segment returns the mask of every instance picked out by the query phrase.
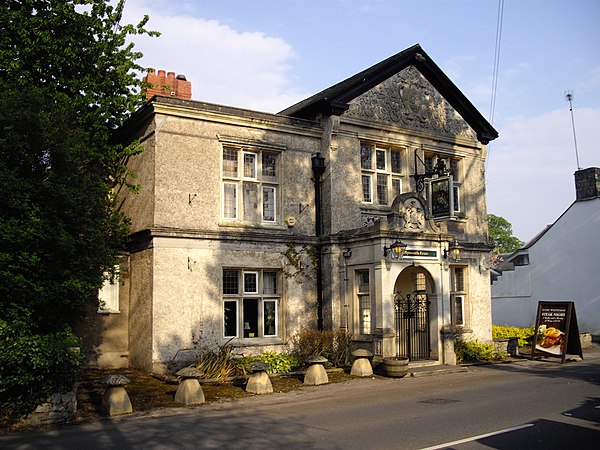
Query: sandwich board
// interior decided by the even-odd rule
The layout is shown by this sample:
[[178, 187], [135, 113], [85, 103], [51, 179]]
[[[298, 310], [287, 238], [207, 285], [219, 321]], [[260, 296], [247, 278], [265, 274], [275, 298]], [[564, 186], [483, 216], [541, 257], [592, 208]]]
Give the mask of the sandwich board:
[[581, 344], [575, 310], [574, 302], [540, 301], [538, 305], [536, 320], [534, 339], [532, 343], [531, 360], [536, 355], [541, 355], [561, 358], [561, 363], [564, 363], [567, 354], [578, 355], [583, 359]]

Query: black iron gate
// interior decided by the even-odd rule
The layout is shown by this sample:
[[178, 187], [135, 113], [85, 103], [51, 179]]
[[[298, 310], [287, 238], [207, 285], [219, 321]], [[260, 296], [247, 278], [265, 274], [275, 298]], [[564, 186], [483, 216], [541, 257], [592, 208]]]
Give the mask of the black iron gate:
[[395, 318], [396, 322], [396, 330], [398, 341], [398, 356], [402, 357], [406, 357], [412, 360], [421, 360], [430, 358], [429, 298], [427, 293], [418, 291], [414, 293], [403, 296], [400, 292], [394, 295]]

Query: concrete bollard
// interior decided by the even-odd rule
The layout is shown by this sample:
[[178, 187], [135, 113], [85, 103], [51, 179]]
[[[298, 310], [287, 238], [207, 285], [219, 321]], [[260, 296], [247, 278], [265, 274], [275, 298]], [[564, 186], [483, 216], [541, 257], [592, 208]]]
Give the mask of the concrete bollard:
[[192, 367], [185, 367], [177, 372], [176, 375], [182, 379], [175, 394], [175, 401], [187, 405], [193, 405], [205, 403], [205, 396], [198, 380], [203, 374], [203, 372]]
[[266, 371], [270, 369], [270, 365], [262, 362], [255, 362], [250, 365], [250, 371], [252, 372], [249, 377], [246, 387], [246, 392], [257, 394], [268, 394], [273, 393], [273, 389], [271, 381]]
[[327, 362], [327, 359], [319, 355], [315, 355], [307, 359], [307, 362], [309, 365], [304, 378], [304, 385], [317, 385], [326, 384], [329, 382], [327, 373], [323, 365], [323, 363]]
[[133, 409], [130, 399], [124, 387], [125, 385], [130, 383], [130, 379], [122, 375], [109, 375], [101, 382], [107, 386], [102, 399], [102, 412], [108, 416], [112, 416], [132, 413]]
[[352, 355], [356, 358], [352, 366], [351, 371], [351, 375], [355, 376], [364, 377], [373, 375], [373, 371], [370, 359], [373, 355], [372, 353], [365, 349], [358, 349], [354, 351], [353, 350]]

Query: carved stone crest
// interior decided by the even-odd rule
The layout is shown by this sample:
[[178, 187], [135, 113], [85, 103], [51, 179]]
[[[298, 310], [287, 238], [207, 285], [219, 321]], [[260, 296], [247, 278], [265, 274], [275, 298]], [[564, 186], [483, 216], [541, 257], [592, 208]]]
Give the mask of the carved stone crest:
[[391, 77], [367, 92], [350, 102], [350, 108], [344, 115], [361, 119], [398, 125], [419, 131], [426, 131], [475, 140], [476, 136], [471, 128], [418, 70], [411, 66]]

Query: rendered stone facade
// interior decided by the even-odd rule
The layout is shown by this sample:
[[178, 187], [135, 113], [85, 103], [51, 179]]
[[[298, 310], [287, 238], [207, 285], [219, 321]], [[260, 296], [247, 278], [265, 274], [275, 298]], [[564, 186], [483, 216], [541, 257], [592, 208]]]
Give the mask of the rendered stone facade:
[[[128, 161], [141, 187], [138, 194], [121, 191], [121, 208], [132, 220], [133, 243], [129, 257], [129, 276], [122, 307], [128, 311], [127, 331], [130, 366], [162, 373], [193, 359], [202, 349], [231, 344], [241, 354], [283, 350], [292, 336], [302, 328], [319, 326], [350, 331], [357, 347], [368, 349], [378, 358], [409, 352], [412, 359], [433, 359], [445, 364], [454, 360], [452, 351], [441, 335], [491, 342], [491, 316], [485, 187], [485, 143], [498, 136], [495, 130], [417, 45], [275, 115], [183, 99], [156, 96], [137, 112], [122, 131], [124, 140], [139, 139], [145, 150]], [[395, 242], [406, 243], [406, 254], [399, 258], [387, 249]], [[423, 310], [401, 310], [415, 299]], [[456, 260], [448, 253], [453, 245], [461, 250]]]

